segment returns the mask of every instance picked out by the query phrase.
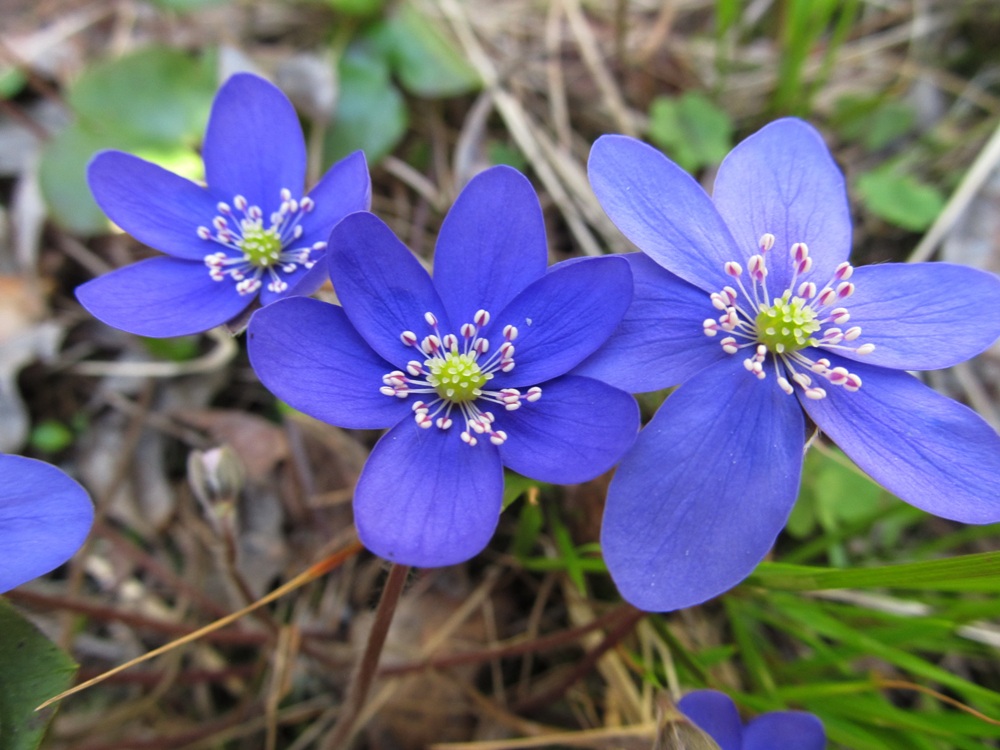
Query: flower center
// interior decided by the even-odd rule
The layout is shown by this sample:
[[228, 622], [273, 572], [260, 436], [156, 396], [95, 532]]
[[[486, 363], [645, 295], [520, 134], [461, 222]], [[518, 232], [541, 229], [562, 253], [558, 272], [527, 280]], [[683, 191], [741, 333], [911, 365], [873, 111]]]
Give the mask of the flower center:
[[427, 377], [428, 383], [432, 385], [440, 397], [455, 403], [462, 403], [472, 401], [482, 395], [482, 387], [493, 376], [484, 374], [476, 361], [476, 355], [451, 351], [440, 357], [428, 361], [430, 373]]
[[259, 206], [249, 204], [243, 195], [234, 196], [232, 207], [223, 201], [217, 204], [218, 215], [212, 220], [212, 228], [200, 225], [197, 229], [198, 238], [220, 244], [224, 249], [204, 256], [204, 261], [213, 280], [221, 282], [228, 277], [235, 282], [237, 291], [242, 295], [254, 294], [263, 286], [262, 278], [266, 272], [268, 279], [267, 290], [279, 293], [288, 290], [287, 276], [302, 268], [309, 269], [315, 265], [317, 254], [326, 248], [326, 242], [318, 242], [306, 247], [291, 248], [303, 235], [302, 218], [315, 209], [315, 203], [307, 196], [299, 200], [293, 199], [290, 190], [283, 188], [280, 192], [281, 202], [278, 210], [270, 215], [270, 225], [264, 226], [263, 211]]
[[810, 359], [801, 350], [812, 348], [849, 351], [862, 356], [874, 350], [875, 344], [849, 345], [861, 336], [861, 327], [840, 328], [851, 319], [848, 309], [840, 305], [854, 292], [854, 284], [847, 280], [853, 275], [853, 267], [845, 261], [836, 268], [832, 277], [821, 287], [808, 278], [812, 263], [806, 243], [796, 242], [791, 246], [790, 253], [794, 271], [789, 287], [778, 297], [769, 296], [766, 280], [768, 273], [765, 256], [775, 242], [774, 236], [766, 232], [759, 241], [760, 253], [749, 257], [747, 270], [751, 280], [749, 291], [743, 282], [744, 267], [734, 261], [724, 263], [724, 270], [735, 282], [738, 288], [727, 286], [710, 296], [713, 307], [722, 313], [718, 318], [707, 318], [703, 324], [704, 334], [714, 337], [721, 331], [728, 334], [719, 341], [725, 353], [732, 355], [751, 347], [754, 353], [743, 361], [746, 369], [761, 380], [766, 377], [764, 366], [770, 360], [779, 386], [787, 395], [795, 392], [790, 380], [798, 385], [809, 399], [823, 399], [827, 390], [815, 384], [809, 372], [824, 378], [831, 384], [853, 392], [861, 388], [861, 378], [842, 367], [832, 367], [828, 358]]
[[259, 225], [249, 226], [243, 228], [243, 237], [236, 243], [243, 253], [245, 261], [254, 267], [265, 268], [271, 266], [279, 260], [282, 249], [282, 240], [274, 227], [264, 228]]
[[415, 420], [419, 427], [447, 430], [454, 424], [453, 412], [458, 412], [465, 425], [459, 436], [469, 447], [478, 444], [477, 435], [487, 435], [492, 444], [500, 445], [507, 440], [507, 433], [494, 426], [495, 416], [486, 406], [491, 403], [511, 412], [521, 407], [523, 401], [534, 402], [541, 398], [542, 392], [538, 386], [529, 388], [523, 393], [514, 387], [488, 391], [484, 388], [497, 372], [510, 372], [515, 367], [513, 342], [519, 334], [515, 326], [507, 325], [502, 329], [503, 342], [492, 356], [486, 356], [490, 349], [490, 340], [479, 335], [480, 330], [488, 324], [491, 314], [480, 309], [474, 316], [474, 322], [460, 326], [460, 337], [453, 334], [441, 335], [436, 317], [428, 311], [423, 317], [432, 332], [421, 340], [414, 332], [408, 330], [401, 333], [400, 338], [404, 345], [417, 348], [424, 356], [423, 361], [413, 360], [407, 363], [406, 372], [396, 370], [383, 376], [382, 394], [404, 399], [413, 394], [433, 394], [434, 398], [427, 402], [418, 399], [412, 406]]
[[757, 314], [755, 322], [758, 340], [772, 353], [781, 354], [787, 351], [797, 351], [808, 346], [816, 346], [817, 340], [809, 337], [822, 327], [816, 319], [817, 315], [816, 310], [808, 306], [808, 301], [801, 297], [791, 295], [790, 291], [786, 291], [781, 298], [775, 299], [771, 306], [761, 306]]

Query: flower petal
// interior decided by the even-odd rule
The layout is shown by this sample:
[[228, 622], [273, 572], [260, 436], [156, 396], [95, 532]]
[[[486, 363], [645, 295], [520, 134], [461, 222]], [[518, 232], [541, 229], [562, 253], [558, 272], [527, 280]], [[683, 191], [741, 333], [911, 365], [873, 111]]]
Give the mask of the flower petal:
[[500, 513], [503, 488], [502, 464], [496, 448], [485, 441], [471, 448], [459, 439], [457, 430], [420, 429], [412, 418], [406, 418], [380, 439], [364, 467], [355, 492], [354, 503], [355, 519], [360, 539], [369, 550], [392, 562], [423, 567], [445, 566], [465, 561], [482, 551], [494, 533]]
[[372, 350], [357, 333], [340, 307], [304, 297], [297, 297], [277, 302], [255, 312], [251, 319], [247, 335], [250, 361], [261, 382], [273, 393], [293, 407], [327, 423], [354, 429], [372, 429], [390, 427], [411, 412], [408, 406], [399, 399], [381, 394], [382, 376], [395, 369]]
[[3, 563], [0, 567], [0, 594], [52, 570], [67, 561], [81, 546], [90, 530], [93, 519], [93, 506], [85, 490], [77, 483], [58, 469], [41, 461], [13, 455], [0, 455], [0, 547], [3, 551]]
[[1000, 336], [1000, 315], [983, 315], [984, 310], [1000, 310], [1000, 277], [962, 265], [935, 262], [914, 264], [901, 263], [866, 266], [855, 269], [852, 279], [856, 292], [843, 303], [852, 316], [846, 326], [859, 325], [863, 333], [856, 343], [875, 343], [876, 349], [868, 355], [839, 352], [842, 356], [869, 364], [897, 369], [916, 370], [944, 368], [966, 360], [987, 348]]
[[[714, 690], [698, 690], [685, 694], [677, 704], [678, 709], [696, 725], [711, 736], [722, 750], [743, 750], [743, 729], [740, 717], [735, 704], [728, 695]], [[785, 748], [777, 744], [772, 750], [779, 748]]]
[[676, 385], [710, 364], [726, 357], [717, 340], [704, 335], [702, 322], [715, 313], [705, 292], [665, 270], [643, 253], [630, 253], [621, 256], [630, 263], [634, 284], [632, 302], [621, 322], [609, 339], [594, 353], [573, 370], [574, 374], [592, 377], [632, 393], [647, 392]]
[[547, 263], [547, 243], [541, 207], [531, 183], [516, 170], [505, 166], [498, 166], [480, 173], [465, 186], [445, 218], [440, 230], [434, 256], [434, 281], [447, 307], [451, 320], [457, 325], [472, 321], [476, 312], [483, 308], [494, 315], [532, 282], [544, 275]]
[[782, 750], [824, 750], [826, 746], [826, 737], [822, 722], [814, 715], [804, 712], [787, 711], [767, 713], [751, 721], [744, 730], [743, 750], [774, 750], [778, 747]]
[[639, 413], [637, 404], [629, 394], [591, 378], [564, 376], [542, 384], [542, 396], [538, 401], [522, 403], [519, 409], [510, 412], [498, 411], [495, 428], [505, 431], [509, 437], [500, 447], [500, 454], [504, 464], [520, 474], [545, 482], [567, 484], [587, 481], [610, 469], [633, 443], [639, 428]]
[[667, 611], [698, 604], [729, 589], [746, 577], [765, 555], [787, 520], [797, 493], [805, 434], [803, 415], [797, 402], [772, 384], [749, 375], [737, 357], [703, 369], [672, 394], [641, 433], [620, 466], [609, 488], [602, 529], [602, 545], [607, 566], [624, 599], [648, 611]]
[[844, 179], [819, 133], [813, 127], [798, 119], [788, 118], [773, 122], [737, 145], [720, 166], [713, 190], [713, 200], [740, 248], [754, 253], [764, 232], [775, 235], [774, 249], [768, 256], [768, 287], [777, 294], [786, 289], [791, 281], [792, 264], [789, 252], [793, 243], [804, 242], [810, 248], [813, 265], [810, 278], [821, 287], [831, 277], [836, 266], [848, 258], [851, 248], [851, 221]]
[[304, 215], [301, 224], [304, 234], [293, 247], [308, 247], [317, 242], [326, 242], [334, 226], [346, 216], [355, 212], [369, 210], [371, 203], [371, 180], [364, 152], [357, 151], [335, 162], [308, 194], [315, 204], [315, 208]]
[[1000, 521], [1000, 436], [974, 411], [937, 393], [907, 373], [846, 361], [830, 355], [832, 366], [845, 366], [862, 379], [862, 387], [854, 394], [838, 387], [826, 387], [827, 397], [817, 401], [802, 399], [804, 408], [820, 428], [863, 470], [884, 487], [912, 505], [942, 517], [962, 522], [980, 524]]
[[385, 359], [404, 369], [407, 362], [415, 358], [422, 359], [414, 348], [404, 345], [399, 338], [403, 331], [412, 331], [421, 339], [432, 332], [425, 322], [425, 313], [431, 312], [439, 319], [442, 333], [448, 333], [450, 328], [443, 304], [428, 274], [416, 258], [381, 220], [368, 212], [358, 212], [347, 217], [336, 226], [331, 234], [327, 254], [331, 279], [349, 320], [369, 345]]
[[170, 258], [151, 258], [120, 268], [77, 287], [75, 293], [81, 304], [98, 319], [111, 326], [137, 335], [163, 338], [203, 332], [234, 318], [253, 301], [254, 295], [240, 295], [230, 281], [213, 282], [204, 263]]
[[588, 173], [591, 185], [605, 212], [628, 239], [660, 265], [692, 284], [708, 292], [718, 291], [728, 282], [724, 270], [724, 262], [746, 259], [756, 246], [737, 248], [732, 236], [709, 197], [694, 179], [653, 147], [629, 137], [617, 135], [604, 135], [594, 143], [588, 163]]
[[557, 265], [521, 293], [493, 319], [489, 326], [495, 331], [509, 324], [519, 329], [515, 342], [514, 369], [496, 380], [499, 387], [514, 387], [538, 384], [566, 373], [601, 346], [609, 337], [623, 317], [631, 299], [632, 281], [628, 263], [620, 257], [607, 256], [598, 258], [585, 258]]
[[217, 212], [217, 200], [205, 189], [190, 181], [155, 164], [119, 151], [104, 151], [97, 154], [88, 165], [88, 183], [97, 203], [113, 222], [141, 242], [155, 249], [179, 258], [201, 260], [208, 254], [220, 249], [218, 245], [200, 238], [197, 233], [199, 225], [209, 226]]
[[239, 73], [226, 80], [214, 99], [203, 146], [206, 180], [213, 193], [230, 203], [235, 195], [243, 195], [251, 205], [259, 206], [266, 217], [280, 206], [280, 189], [288, 188], [297, 199], [304, 187], [306, 164], [305, 142], [296, 112], [287, 97], [275, 86], [264, 79], [250, 73]]

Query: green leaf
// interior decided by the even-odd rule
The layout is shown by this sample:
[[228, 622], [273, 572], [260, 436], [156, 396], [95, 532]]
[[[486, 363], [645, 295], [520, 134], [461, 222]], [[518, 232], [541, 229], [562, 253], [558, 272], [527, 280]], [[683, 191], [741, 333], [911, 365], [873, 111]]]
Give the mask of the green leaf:
[[78, 116], [90, 130], [148, 142], [197, 144], [205, 127], [216, 88], [213, 66], [170, 48], [150, 47], [124, 57], [104, 62], [89, 68], [69, 91], [68, 100]]
[[371, 51], [357, 45], [348, 50], [339, 62], [339, 97], [333, 120], [325, 135], [324, 154], [328, 165], [357, 150], [364, 150], [370, 166], [392, 151], [405, 133], [408, 123], [408, 114], [401, 94], [391, 82], [387, 62]]
[[886, 147], [912, 130], [916, 122], [916, 113], [910, 105], [895, 99], [884, 100], [880, 97], [863, 98], [854, 96], [844, 96], [836, 102], [832, 122], [843, 138], [861, 143], [866, 149], [873, 151]]
[[72, 444], [74, 437], [73, 431], [67, 426], [58, 420], [45, 420], [34, 426], [29, 439], [31, 446], [42, 453], [51, 454], [64, 450]]
[[71, 683], [77, 667], [72, 660], [25, 619], [4, 599], [0, 598], [0, 686], [0, 746], [5, 750], [34, 750], [39, 747], [45, 731], [56, 709], [52, 708], [39, 712], [34, 709], [49, 698], [67, 689]]
[[943, 195], [935, 188], [907, 174], [898, 172], [890, 166], [877, 169], [863, 174], [858, 178], [856, 188], [870, 211], [877, 216], [897, 226], [913, 231], [921, 231], [929, 227], [943, 208], [945, 201]]
[[405, 90], [417, 96], [433, 98], [461, 95], [481, 88], [480, 77], [449, 38], [445, 35], [410, 3], [403, 2], [391, 17], [372, 27], [368, 37], [383, 54]]
[[733, 126], [728, 114], [700, 93], [691, 91], [677, 98], [659, 97], [654, 100], [650, 109], [649, 138], [685, 170], [691, 171], [719, 163], [731, 149]]
[[88, 235], [98, 234], [106, 231], [109, 225], [105, 216], [92, 197], [85, 178], [86, 167], [95, 153], [112, 145], [106, 137], [95, 135], [76, 125], [70, 125], [49, 141], [42, 154], [40, 165], [40, 184], [43, 195], [55, 220], [65, 228], [77, 234]]
[[385, 0], [327, 0], [330, 6], [339, 12], [349, 16], [362, 17], [371, 16], [376, 14], [381, 11], [385, 3]]
[[176, 362], [184, 362], [195, 358], [199, 352], [201, 337], [197, 335], [155, 339], [153, 338], [141, 338], [142, 342], [150, 353], [159, 358]]
[[991, 592], [1000, 591], [1000, 552], [988, 552], [938, 560], [877, 567], [846, 570], [768, 562], [760, 563], [746, 583], [773, 590], [806, 591], [845, 588], [891, 587], [901, 589], [942, 591]]
[[526, 502], [521, 504], [516, 531], [511, 542], [511, 553], [517, 558], [525, 558], [535, 547], [544, 522], [542, 511], [537, 503]]
[[77, 123], [69, 126], [56, 135], [46, 146], [42, 154], [40, 166], [40, 182], [43, 195], [55, 220], [66, 229], [81, 235], [91, 235], [106, 232], [110, 225], [102, 210], [98, 207], [92, 196], [86, 180], [86, 166], [98, 151], [110, 148], [116, 148], [128, 151], [192, 179], [198, 179], [203, 171], [201, 159], [190, 147], [182, 145], [152, 145], [135, 142], [124, 136], [95, 133]]

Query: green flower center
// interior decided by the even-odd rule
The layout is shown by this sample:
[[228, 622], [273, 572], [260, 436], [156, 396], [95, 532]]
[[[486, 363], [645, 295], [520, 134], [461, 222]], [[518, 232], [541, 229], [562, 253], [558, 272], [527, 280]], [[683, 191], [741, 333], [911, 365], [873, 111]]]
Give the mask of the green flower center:
[[792, 296], [790, 291], [786, 291], [781, 298], [775, 298], [772, 306], [761, 306], [756, 318], [757, 339], [773, 353], [780, 354], [791, 351], [797, 351], [808, 346], [814, 346], [819, 342], [810, 336], [820, 330], [821, 326], [816, 319], [816, 313], [804, 298]]
[[274, 227], [266, 229], [260, 226], [243, 226], [242, 238], [237, 243], [244, 256], [245, 261], [254, 267], [265, 268], [278, 263], [282, 252], [282, 242], [279, 234]]
[[476, 353], [461, 353], [452, 351], [424, 362], [430, 372], [426, 379], [440, 397], [454, 403], [463, 403], [475, 400], [482, 394], [482, 388], [492, 376], [483, 372], [476, 361]]

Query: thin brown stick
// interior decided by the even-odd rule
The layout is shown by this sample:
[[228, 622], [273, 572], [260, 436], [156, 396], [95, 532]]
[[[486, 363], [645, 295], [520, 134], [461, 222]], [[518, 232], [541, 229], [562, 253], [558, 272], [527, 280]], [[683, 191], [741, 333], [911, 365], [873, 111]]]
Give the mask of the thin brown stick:
[[361, 660], [336, 724], [321, 746], [321, 750], [343, 750], [347, 745], [355, 729], [357, 719], [364, 705], [371, 687], [390, 626], [410, 568], [404, 565], [392, 564], [375, 613], [374, 621]]

